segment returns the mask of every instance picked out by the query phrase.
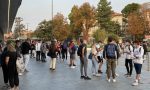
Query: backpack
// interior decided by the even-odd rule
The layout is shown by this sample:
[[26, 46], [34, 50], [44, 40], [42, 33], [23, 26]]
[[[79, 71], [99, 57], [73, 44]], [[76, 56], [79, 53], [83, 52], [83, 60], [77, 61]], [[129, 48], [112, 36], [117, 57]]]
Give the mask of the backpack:
[[82, 50], [83, 46], [81, 44], [78, 48], [77, 53], [78, 56], [82, 56]]
[[106, 48], [106, 55], [109, 57], [113, 57], [111, 58], [116, 57], [116, 48], [115, 50], [116, 46], [113, 44], [108, 44]]

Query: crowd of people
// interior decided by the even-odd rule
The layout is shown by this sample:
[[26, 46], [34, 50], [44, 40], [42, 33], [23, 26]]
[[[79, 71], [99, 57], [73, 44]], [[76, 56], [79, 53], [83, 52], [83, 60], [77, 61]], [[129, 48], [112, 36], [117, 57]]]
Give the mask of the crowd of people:
[[[81, 77], [79, 78], [86, 80], [91, 80], [91, 79], [88, 75], [88, 61], [90, 58], [92, 65], [92, 71], [93, 76], [101, 76], [103, 73], [102, 68], [104, 60], [106, 61], [106, 71], [107, 81], [111, 83], [111, 76], [112, 78], [112, 82], [116, 82], [116, 78], [118, 75], [116, 72], [117, 64], [118, 60], [121, 56], [121, 54], [125, 54], [125, 65], [127, 73], [125, 73], [125, 77], [131, 78], [133, 69], [133, 65], [134, 66], [136, 73], [135, 82], [131, 85], [135, 86], [139, 84], [141, 77], [140, 78], [143, 63], [147, 53], [147, 46], [146, 42], [140, 43], [142, 42], [137, 41], [131, 42], [133, 41], [127, 40], [121, 44], [116, 41], [113, 37], [108, 37], [108, 41], [106, 45], [104, 42], [100, 41], [96, 43], [95, 42], [92, 44], [90, 53], [88, 53], [87, 48], [87, 41], [85, 40], [80, 39], [80, 45], [76, 45], [74, 41], [73, 40], [61, 42], [56, 40], [56, 39], [53, 40], [49, 43], [46, 42], [41, 40], [32, 40], [28, 39], [24, 41], [17, 40], [15, 41], [16, 42], [12, 41], [7, 42], [6, 46], [4, 46], [0, 45], [0, 63], [2, 67], [4, 82], [6, 86], [10, 86], [10, 90], [19, 90], [19, 79], [18, 75], [22, 75], [27, 72], [29, 72], [28, 68], [28, 64], [31, 58], [35, 58], [37, 62], [41, 61], [41, 62], [45, 63], [47, 59], [46, 60], [47, 56], [51, 58], [50, 59], [49, 69], [55, 72], [57, 64], [57, 60], [63, 61], [68, 60], [68, 53], [70, 54], [69, 63], [69, 67], [71, 68], [75, 68], [76, 66], [75, 60], [77, 59], [76, 57], [78, 56], [80, 60], [80, 71]], [[17, 65], [17, 62], [21, 61], [21, 59], [23, 63], [18, 63]]]

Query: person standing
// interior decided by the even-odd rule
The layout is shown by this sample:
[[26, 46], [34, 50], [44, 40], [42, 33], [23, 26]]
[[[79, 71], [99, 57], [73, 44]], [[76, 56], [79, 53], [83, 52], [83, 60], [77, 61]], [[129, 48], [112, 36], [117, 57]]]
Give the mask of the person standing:
[[69, 66], [72, 68], [76, 68], [74, 67], [76, 66], [74, 60], [75, 62], [75, 57], [76, 47], [73, 41], [74, 40], [72, 40], [69, 45], [69, 49], [70, 57], [70, 62]]
[[8, 52], [7, 50], [5, 58], [5, 63], [8, 69], [7, 68], [8, 72], [7, 70], [8, 74], [8, 78], [11, 89], [9, 90], [19, 90], [19, 80], [16, 64], [16, 62], [18, 55], [16, 51], [14, 43], [10, 42], [7, 47]]
[[98, 73], [97, 70], [98, 72], [97, 68], [98, 60], [97, 56], [98, 52], [97, 53], [96, 43], [93, 43], [91, 50], [92, 56], [92, 72], [93, 76], [98, 76]]
[[103, 59], [103, 46], [101, 41], [100, 41], [96, 44], [97, 52], [98, 52], [97, 56], [99, 65], [98, 70], [98, 74], [102, 74], [103, 72], [102, 71]]
[[126, 45], [124, 51], [124, 52], [126, 55], [125, 62], [125, 66], [127, 71], [127, 75], [126, 73], [125, 75], [130, 78], [132, 74], [133, 66], [133, 59], [132, 61], [133, 55], [133, 48], [131, 44], [131, 41], [129, 40], [126, 41]]
[[38, 42], [36, 44], [36, 61], [40, 61], [41, 55], [41, 41], [39, 39]]
[[35, 47], [35, 41], [32, 41], [31, 46], [31, 58], [35, 58], [36, 57], [35, 54], [36, 56]]
[[[81, 45], [79, 46], [78, 51], [77, 53], [81, 53], [77, 55], [81, 56], [80, 57], [80, 67], [81, 79], [90, 80], [92, 79], [87, 75], [88, 64], [87, 53], [87, 49], [86, 40], [82, 40], [82, 38], [80, 41]], [[84, 70], [83, 71], [83, 69], [84, 69]]]
[[66, 58], [67, 61], [67, 55], [68, 51], [67, 53], [68, 45], [67, 41], [63, 41], [65, 42], [63, 43], [61, 49], [62, 47], [62, 56], [63, 62]]
[[27, 39], [26, 41], [21, 44], [21, 49], [23, 57], [23, 59], [25, 63], [25, 71], [27, 71], [28, 73], [27, 66], [28, 64], [30, 59], [29, 50], [31, 50], [30, 41], [30, 39]]
[[47, 50], [46, 43], [43, 41], [41, 45], [41, 49], [40, 47], [41, 51], [41, 60], [42, 62], [46, 62], [46, 52]]
[[103, 55], [105, 59], [107, 64], [107, 70], [106, 71], [107, 75], [107, 79], [109, 83], [111, 80], [110, 78], [112, 74], [113, 82], [116, 82], [116, 78], [115, 80], [116, 76], [116, 61], [119, 57], [119, 52], [116, 44], [115, 43], [115, 39], [114, 41], [113, 37], [109, 36], [111, 37], [108, 37], [108, 43], [109, 44], [105, 45], [103, 53]]
[[49, 51], [50, 55], [49, 55], [51, 58], [50, 63], [50, 67], [49, 65], [50, 70], [55, 70], [56, 68], [56, 63], [57, 53], [57, 49], [56, 42], [58, 41], [55, 40], [51, 42], [53, 43], [50, 45]]
[[133, 56], [134, 54], [134, 59], [133, 59], [135, 71], [136, 71], [136, 75], [134, 83], [131, 85], [135, 86], [139, 85], [141, 72], [143, 61], [144, 50], [142, 46], [140, 46], [140, 42], [139, 41], [135, 41], [134, 44], [135, 48], [134, 49]]

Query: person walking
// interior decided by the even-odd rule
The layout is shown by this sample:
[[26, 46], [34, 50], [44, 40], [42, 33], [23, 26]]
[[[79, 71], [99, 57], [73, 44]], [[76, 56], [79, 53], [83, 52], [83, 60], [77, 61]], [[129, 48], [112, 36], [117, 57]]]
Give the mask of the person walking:
[[125, 66], [127, 71], [128, 72], [124, 75], [130, 78], [132, 74], [133, 68], [133, 59], [132, 61], [133, 55], [133, 48], [131, 44], [131, 41], [129, 40], [126, 41], [126, 45], [124, 51], [124, 52], [126, 55], [125, 62]]
[[56, 64], [57, 52], [57, 48], [56, 44], [57, 40], [53, 40], [50, 46], [49, 51], [49, 55], [51, 58], [50, 63], [50, 67], [49, 65], [50, 70], [55, 70], [56, 68]]
[[106, 61], [107, 65], [107, 71], [106, 69], [107, 77], [107, 81], [109, 82], [112, 80], [110, 78], [112, 74], [113, 82], [116, 82], [116, 61], [119, 57], [119, 52], [116, 44], [115, 43], [115, 39], [114, 41], [113, 37], [109, 36], [111, 37], [108, 37], [108, 44], [106, 44], [104, 48], [103, 55]]
[[40, 47], [41, 51], [41, 60], [42, 62], [46, 62], [46, 52], [47, 50], [46, 43], [43, 41], [41, 45], [41, 49]]
[[80, 55], [80, 67], [81, 79], [90, 80], [92, 79], [87, 75], [88, 64], [87, 53], [87, 49], [86, 40], [82, 40], [82, 38], [80, 41], [81, 45], [79, 47], [77, 52], [78, 54], [79, 57]]
[[12, 42], [8, 44], [7, 49], [8, 51], [6, 53], [5, 63], [8, 69], [7, 68], [8, 72], [7, 70], [8, 74], [8, 78], [11, 89], [9, 90], [19, 90], [19, 79], [16, 65], [16, 61], [18, 56], [19, 56], [16, 51], [14, 43], [12, 43]]
[[41, 41], [39, 39], [38, 42], [36, 44], [36, 61], [40, 61], [41, 55]]
[[136, 75], [134, 83], [131, 85], [135, 86], [139, 85], [141, 77], [140, 78], [141, 74], [141, 73], [143, 61], [144, 50], [142, 46], [140, 46], [140, 42], [139, 41], [135, 41], [134, 44], [135, 48], [134, 49], [133, 56], [134, 54], [134, 59], [133, 59], [135, 71], [136, 71]]
[[76, 68], [74, 67], [76, 66], [74, 60], [75, 62], [75, 58], [76, 56], [75, 55], [76, 51], [76, 47], [73, 41], [74, 40], [70, 41], [69, 48], [70, 58], [70, 62], [69, 66], [72, 68]]
[[68, 45], [67, 41], [63, 41], [65, 42], [63, 43], [61, 49], [62, 47], [62, 52], [61, 50], [62, 54], [62, 58], [64, 62], [65, 58], [67, 61], [67, 55], [68, 51], [67, 48], [68, 50]]
[[26, 41], [21, 44], [21, 49], [23, 57], [23, 59], [25, 63], [25, 71], [28, 72], [27, 67], [30, 59], [29, 50], [31, 50], [30, 41], [30, 39], [27, 39]]

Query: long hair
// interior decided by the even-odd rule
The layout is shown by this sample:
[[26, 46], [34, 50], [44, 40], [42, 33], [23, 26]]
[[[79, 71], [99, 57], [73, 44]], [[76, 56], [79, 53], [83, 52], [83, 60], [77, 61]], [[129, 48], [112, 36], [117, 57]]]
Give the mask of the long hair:
[[15, 46], [15, 44], [11, 42], [12, 43], [7, 44], [7, 50], [11, 52], [15, 52], [16, 51]]

